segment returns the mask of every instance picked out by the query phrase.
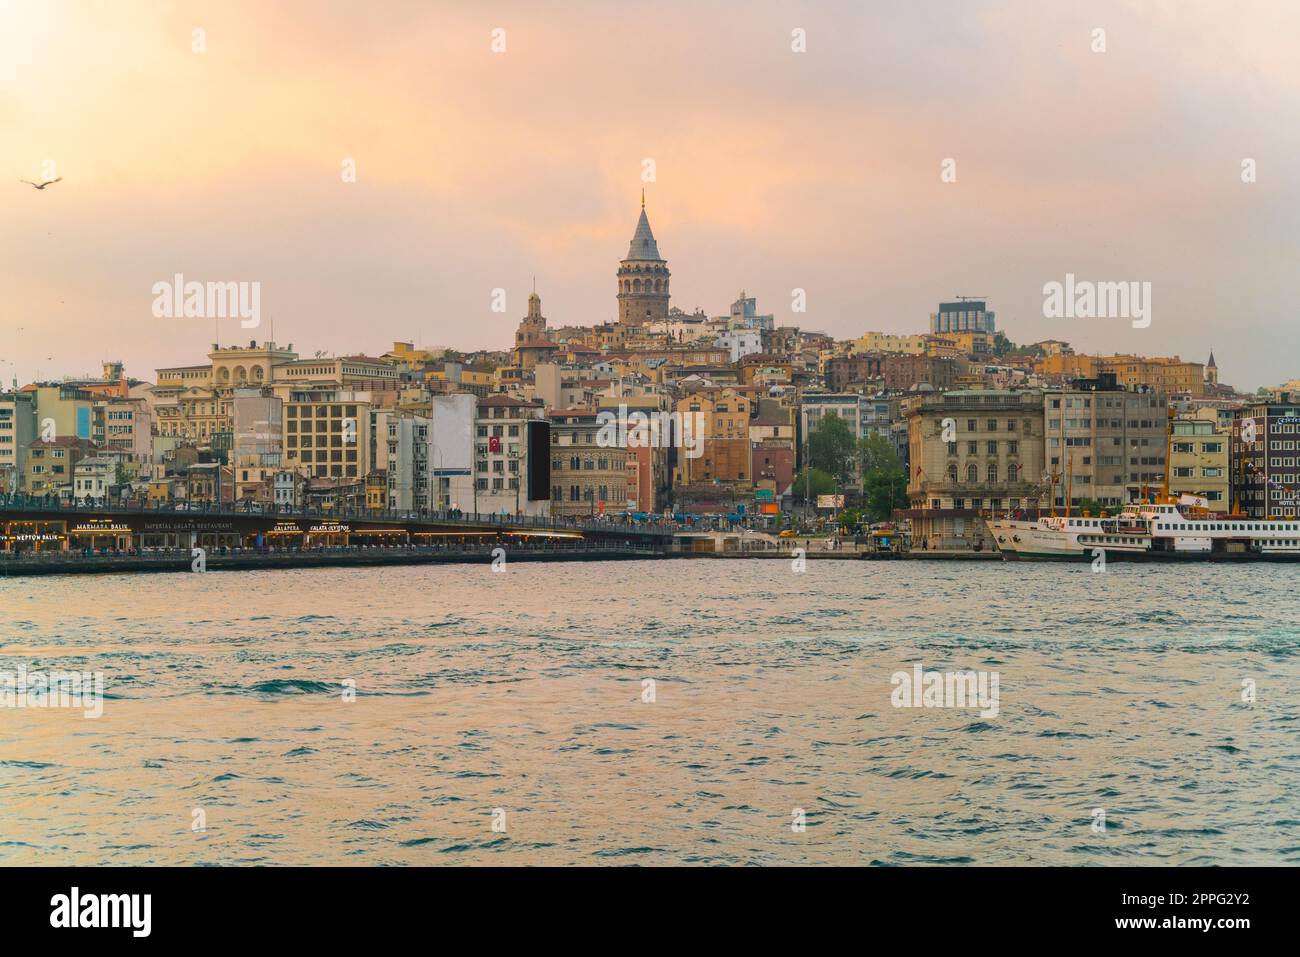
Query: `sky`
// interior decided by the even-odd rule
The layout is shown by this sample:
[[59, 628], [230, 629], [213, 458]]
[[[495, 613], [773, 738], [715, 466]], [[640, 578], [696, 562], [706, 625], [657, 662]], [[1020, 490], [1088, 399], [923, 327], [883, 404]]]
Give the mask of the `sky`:
[[[919, 334], [940, 300], [983, 295], [1013, 342], [1063, 338], [1080, 351], [1217, 358], [1221, 380], [1250, 390], [1300, 377], [1300, 325], [1285, 304], [1296, 290], [1300, 154], [1300, 5], [1292, 2], [886, 2], [882, 0], [589, 2], [85, 2], [0, 0], [0, 377], [5, 383], [96, 372], [103, 359], [123, 359], [129, 375], [152, 381], [156, 367], [202, 363], [211, 345], [273, 339], [304, 354], [382, 354], [398, 339], [465, 350], [510, 347], [534, 280], [550, 325], [588, 325], [616, 318], [615, 272], [635, 228], [642, 188], [661, 253], [669, 261], [674, 306], [722, 315], [743, 289], [781, 323], [853, 338], [868, 330]], [[245, 330], [237, 319], [155, 318], [153, 286], [179, 273], [191, 282], [260, 282], [261, 325]], [[1140, 329], [1126, 318], [1046, 318], [1044, 284], [1078, 280], [1150, 282], [1151, 325]], [[64, 178], [40, 191], [21, 183], [49, 172]]]

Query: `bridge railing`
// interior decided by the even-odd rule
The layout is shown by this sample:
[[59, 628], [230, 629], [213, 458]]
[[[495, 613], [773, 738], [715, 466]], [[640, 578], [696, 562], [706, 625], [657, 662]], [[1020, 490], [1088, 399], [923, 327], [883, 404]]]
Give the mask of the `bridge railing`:
[[[255, 548], [221, 547], [205, 549], [205, 557], [268, 557], [351, 555], [399, 556], [422, 555], [474, 555], [491, 556], [501, 548], [508, 558], [512, 555], [574, 554], [589, 553], [645, 554], [650, 555], [661, 553], [652, 543], [644, 542], [608, 543], [582, 541], [569, 543], [541, 542], [509, 547], [498, 544], [422, 544], [373, 546], [365, 545]], [[161, 563], [191, 560], [192, 552], [187, 548], [160, 548], [122, 550], [93, 550], [0, 552], [0, 565], [15, 566], [30, 564], [157, 561]]]
[[56, 512], [111, 514], [186, 515], [196, 514], [224, 517], [264, 517], [329, 521], [349, 520], [400, 523], [431, 523], [482, 526], [507, 525], [518, 528], [559, 529], [658, 537], [670, 535], [679, 528], [675, 523], [664, 522], [644, 523], [622, 521], [613, 517], [601, 519], [531, 516], [514, 514], [466, 512], [462, 510], [408, 510], [343, 507], [338, 508], [294, 507], [280, 504], [191, 502], [109, 502], [102, 498], [65, 501], [52, 497], [0, 493], [0, 512]]

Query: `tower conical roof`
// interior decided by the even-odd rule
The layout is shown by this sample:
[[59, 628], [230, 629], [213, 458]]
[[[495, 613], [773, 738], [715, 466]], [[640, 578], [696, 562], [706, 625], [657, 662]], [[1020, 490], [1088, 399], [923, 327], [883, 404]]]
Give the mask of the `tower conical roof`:
[[1211, 350], [1208, 362], [1206, 367], [1217, 367], [1216, 364], [1213, 352]]
[[634, 235], [631, 241], [627, 260], [661, 260], [661, 258], [643, 205]]

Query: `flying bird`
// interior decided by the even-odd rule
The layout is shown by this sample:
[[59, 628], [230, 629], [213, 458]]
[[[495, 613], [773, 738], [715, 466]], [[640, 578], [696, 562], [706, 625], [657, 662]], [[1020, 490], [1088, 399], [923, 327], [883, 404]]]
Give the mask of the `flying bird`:
[[61, 176], [54, 179], [45, 181], [40, 183], [20, 179], [20, 182], [31, 185], [38, 190], [42, 190], [47, 186], [62, 180]]

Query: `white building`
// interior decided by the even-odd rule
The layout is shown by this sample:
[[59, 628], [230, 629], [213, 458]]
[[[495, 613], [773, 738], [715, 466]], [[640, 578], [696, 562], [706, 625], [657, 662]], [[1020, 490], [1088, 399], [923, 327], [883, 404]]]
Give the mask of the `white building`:
[[471, 393], [431, 396], [428, 460], [431, 482], [430, 507], [435, 510], [450, 510], [473, 511], [475, 488], [473, 473], [477, 400]]
[[527, 422], [542, 418], [544, 411], [541, 405], [525, 402], [506, 395], [498, 394], [479, 400], [475, 427], [474, 508], [464, 510], [485, 513], [549, 516], [550, 499], [530, 502], [527, 495]]
[[95, 499], [106, 497], [110, 487], [114, 482], [117, 462], [105, 457], [96, 456], [80, 459], [74, 469], [73, 496], [74, 500]]
[[726, 332], [715, 340], [715, 346], [729, 350], [731, 363], [738, 362], [741, 357], [763, 351], [761, 332], [742, 329], [737, 329]]
[[274, 504], [278, 507], [292, 509], [299, 508], [302, 504], [302, 491], [305, 486], [305, 479], [297, 473], [291, 470], [282, 470], [276, 472], [273, 477], [272, 482]]
[[430, 422], [428, 417], [401, 411], [382, 410], [374, 412], [375, 424], [372, 432], [376, 445], [374, 456], [375, 469], [386, 473], [387, 488], [386, 505], [389, 509], [404, 511], [422, 511], [430, 508], [428, 463]]

